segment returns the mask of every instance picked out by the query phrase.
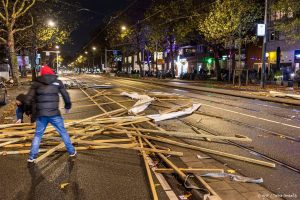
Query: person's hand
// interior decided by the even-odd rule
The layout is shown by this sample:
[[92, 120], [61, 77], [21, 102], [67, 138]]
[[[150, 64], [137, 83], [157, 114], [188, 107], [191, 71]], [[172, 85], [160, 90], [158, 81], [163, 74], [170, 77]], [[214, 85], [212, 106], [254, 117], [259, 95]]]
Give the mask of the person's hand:
[[20, 119], [16, 121], [16, 124], [18, 124], [22, 123], [22, 120]]
[[66, 114], [70, 113], [70, 109], [65, 109], [65, 114]]

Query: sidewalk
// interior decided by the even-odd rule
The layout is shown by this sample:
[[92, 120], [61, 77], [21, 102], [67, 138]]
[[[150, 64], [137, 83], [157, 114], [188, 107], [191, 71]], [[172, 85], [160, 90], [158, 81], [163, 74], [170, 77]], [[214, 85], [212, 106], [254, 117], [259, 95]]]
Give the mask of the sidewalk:
[[[200, 80], [196, 81], [192, 80], [172, 79], [157, 79], [160, 80], [166, 80], [170, 82], [189, 83], [195, 85], [206, 87], [214, 88], [227, 89], [241, 91], [260, 92], [265, 92], [274, 91], [290, 93], [295, 94], [300, 94], [300, 88], [296, 87], [289, 87], [278, 85], [271, 84], [267, 84], [263, 90], [259, 84], [255, 84], [241, 85], [239, 88], [238, 84], [233, 85], [232, 83], [212, 80], [202, 81]], [[141, 78], [143, 79], [158, 80], [155, 78]]]
[[298, 91], [290, 88], [285, 88], [281, 86], [275, 87], [271, 86], [267, 86], [265, 90], [256, 85], [242, 86], [241, 87], [235, 86], [221, 82], [215, 82], [205, 83], [198, 81], [190, 81], [175, 79], [165, 79], [147, 78], [137, 79], [131, 78], [117, 77], [121, 79], [125, 79], [133, 81], [137, 81], [167, 86], [174, 87], [182, 89], [188, 89], [200, 91], [213, 93], [233, 96], [246, 98], [253, 99], [257, 99], [265, 101], [295, 105], [300, 106], [300, 101], [296, 99], [290, 98], [284, 97], [286, 98], [272, 97], [269, 92], [272, 91], [281, 92], [285, 94], [292, 94], [299, 95], [300, 93], [298, 89]]
[[[30, 86], [31, 82], [31, 77], [26, 77], [28, 78], [23, 78], [19, 81], [21, 82], [20, 86], [9, 86], [7, 87], [8, 97], [8, 101], [7, 105], [0, 106], [0, 114], [1, 112], [0, 119], [0, 124], [6, 124], [15, 123], [16, 119], [15, 118], [15, 111], [16, 107], [15, 102], [16, 96], [22, 93], [26, 94]], [[25, 121], [29, 120], [27, 116], [25, 116]]]
[[[199, 175], [195, 175], [199, 179], [204, 179], [208, 184], [216, 193], [222, 200], [279, 200], [281, 195], [282, 194], [275, 194], [270, 191], [259, 184], [251, 183], [245, 183], [232, 181], [227, 178], [214, 178], [202, 177]], [[180, 158], [187, 166], [187, 168], [217, 168], [224, 169], [225, 172], [233, 172], [237, 175], [234, 170], [221, 163], [214, 159], [200, 159], [196, 157], [199, 155], [205, 157], [208, 155], [198, 151], [188, 150], [178, 147], [171, 147], [175, 150], [184, 152], [184, 157]]]

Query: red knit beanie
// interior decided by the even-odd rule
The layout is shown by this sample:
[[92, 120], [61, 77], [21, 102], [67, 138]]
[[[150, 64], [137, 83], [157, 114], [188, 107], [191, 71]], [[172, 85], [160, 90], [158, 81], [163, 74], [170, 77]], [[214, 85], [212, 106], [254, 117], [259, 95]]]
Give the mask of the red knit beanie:
[[55, 74], [54, 71], [48, 66], [46, 65], [42, 67], [41, 69], [41, 73], [42, 77], [44, 75], [54, 75]]

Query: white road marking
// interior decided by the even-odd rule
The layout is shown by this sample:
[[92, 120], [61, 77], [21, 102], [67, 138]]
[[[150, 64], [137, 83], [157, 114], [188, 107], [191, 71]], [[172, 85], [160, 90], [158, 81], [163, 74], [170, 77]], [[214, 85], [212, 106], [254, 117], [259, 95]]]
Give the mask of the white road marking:
[[298, 126], [296, 126], [280, 122], [276, 121], [263, 118], [254, 116], [252, 115], [250, 115], [238, 112], [226, 109], [213, 106], [201, 103], [204, 107], [205, 106], [221, 110], [237, 114], [245, 116], [252, 118], [253, 118], [269, 122], [282, 125], [287, 126], [293, 128], [300, 129], [300, 127]]
[[[289, 127], [293, 128], [300, 129], [300, 127], [299, 126], [295, 126], [293, 125], [280, 122], [276, 121], [263, 118], [254, 116], [252, 115], [250, 115], [238, 112], [226, 109], [213, 106], [206, 104], [201, 103], [203, 107], [204, 106], [205, 106], [221, 110], [237, 114], [252, 118], [265, 121], [272, 123], [278, 124]], [[138, 89], [140, 88], [135, 88]]]

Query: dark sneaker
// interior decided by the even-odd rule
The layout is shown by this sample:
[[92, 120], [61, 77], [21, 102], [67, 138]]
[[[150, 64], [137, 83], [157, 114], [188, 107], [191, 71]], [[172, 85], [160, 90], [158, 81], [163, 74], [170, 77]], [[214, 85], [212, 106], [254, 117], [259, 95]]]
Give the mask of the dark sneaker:
[[29, 163], [34, 163], [36, 159], [29, 158], [27, 161]]
[[76, 149], [74, 153], [69, 155], [71, 157], [75, 157], [77, 154], [77, 152]]

